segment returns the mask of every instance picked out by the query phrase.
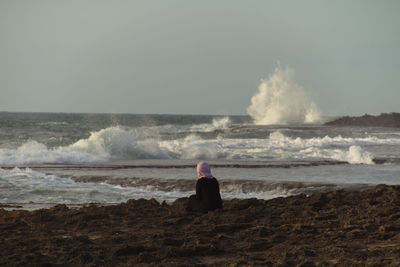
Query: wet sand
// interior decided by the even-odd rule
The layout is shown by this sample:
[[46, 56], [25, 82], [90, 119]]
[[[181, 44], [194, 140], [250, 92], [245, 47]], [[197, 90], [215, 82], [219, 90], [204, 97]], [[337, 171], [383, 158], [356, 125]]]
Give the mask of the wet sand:
[[358, 266], [397, 266], [400, 262], [400, 186], [388, 186], [380, 185], [360, 192], [335, 191], [268, 200], [249, 199], [224, 201], [224, 209], [204, 214], [187, 213], [185, 209], [187, 198], [179, 199], [170, 205], [152, 200], [130, 200], [126, 203], [110, 206], [91, 206], [80, 208], [69, 208], [64, 205], [58, 205], [52, 208], [30, 211], [0, 209], [0, 266], [52, 266], [77, 265], [94, 266], [201, 265], [238, 266], [245, 265], [268, 266], [346, 266], [354, 264]]

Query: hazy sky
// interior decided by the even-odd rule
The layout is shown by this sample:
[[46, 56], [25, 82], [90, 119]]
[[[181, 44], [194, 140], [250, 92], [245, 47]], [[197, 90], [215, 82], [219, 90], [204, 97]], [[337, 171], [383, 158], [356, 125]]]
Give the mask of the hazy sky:
[[394, 111], [400, 112], [400, 1], [394, 0], [285, 1], [181, 0], [106, 1], [70, 0], [66, 1], [50, 0], [0, 0], [0, 111], [99, 112], [189, 114], [245, 114], [251, 98], [256, 92], [261, 79], [268, 78], [279, 62], [294, 69], [296, 82], [307, 90], [325, 115], [356, 115]]

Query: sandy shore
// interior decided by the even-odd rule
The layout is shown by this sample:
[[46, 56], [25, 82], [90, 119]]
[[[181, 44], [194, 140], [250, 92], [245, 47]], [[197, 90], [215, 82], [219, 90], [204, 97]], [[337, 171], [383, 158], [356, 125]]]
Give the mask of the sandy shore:
[[7, 211], [0, 208], [0, 265], [41, 266], [58, 266], [71, 265], [104, 266], [162, 265], [166, 266], [187, 265], [215, 265], [306, 266], [348, 266], [353, 264], [361, 266], [397, 266], [400, 262], [400, 186], [380, 186], [360, 192], [335, 191], [328, 193], [318, 193], [308, 197], [304, 195], [266, 200], [249, 199], [224, 201], [224, 208], [218, 211], [201, 214], [186, 213], [185, 209], [186, 199], [179, 199], [170, 205], [161, 204], [154, 200], [132, 200], [118, 205], [101, 207], [91, 206], [78, 209], [59, 205], [52, 208], [33, 211]]

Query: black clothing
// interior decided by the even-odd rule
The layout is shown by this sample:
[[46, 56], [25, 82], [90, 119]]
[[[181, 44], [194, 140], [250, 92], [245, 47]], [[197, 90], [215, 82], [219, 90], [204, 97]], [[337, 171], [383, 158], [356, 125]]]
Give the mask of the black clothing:
[[189, 202], [188, 210], [197, 211], [207, 212], [208, 211], [217, 209], [222, 207], [222, 201], [219, 190], [219, 184], [216, 178], [201, 178], [197, 180], [196, 187], [196, 195], [190, 197]]

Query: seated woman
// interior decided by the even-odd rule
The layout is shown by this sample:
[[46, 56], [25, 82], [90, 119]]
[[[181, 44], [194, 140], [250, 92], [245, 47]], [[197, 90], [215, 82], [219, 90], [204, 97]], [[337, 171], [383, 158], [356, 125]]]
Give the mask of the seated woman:
[[202, 161], [197, 164], [197, 173], [198, 179], [196, 185], [196, 195], [190, 196], [188, 206], [188, 211], [199, 211], [204, 212], [211, 211], [217, 209], [222, 208], [222, 200], [220, 195], [219, 186], [217, 179], [212, 176], [209, 164], [206, 162]]

